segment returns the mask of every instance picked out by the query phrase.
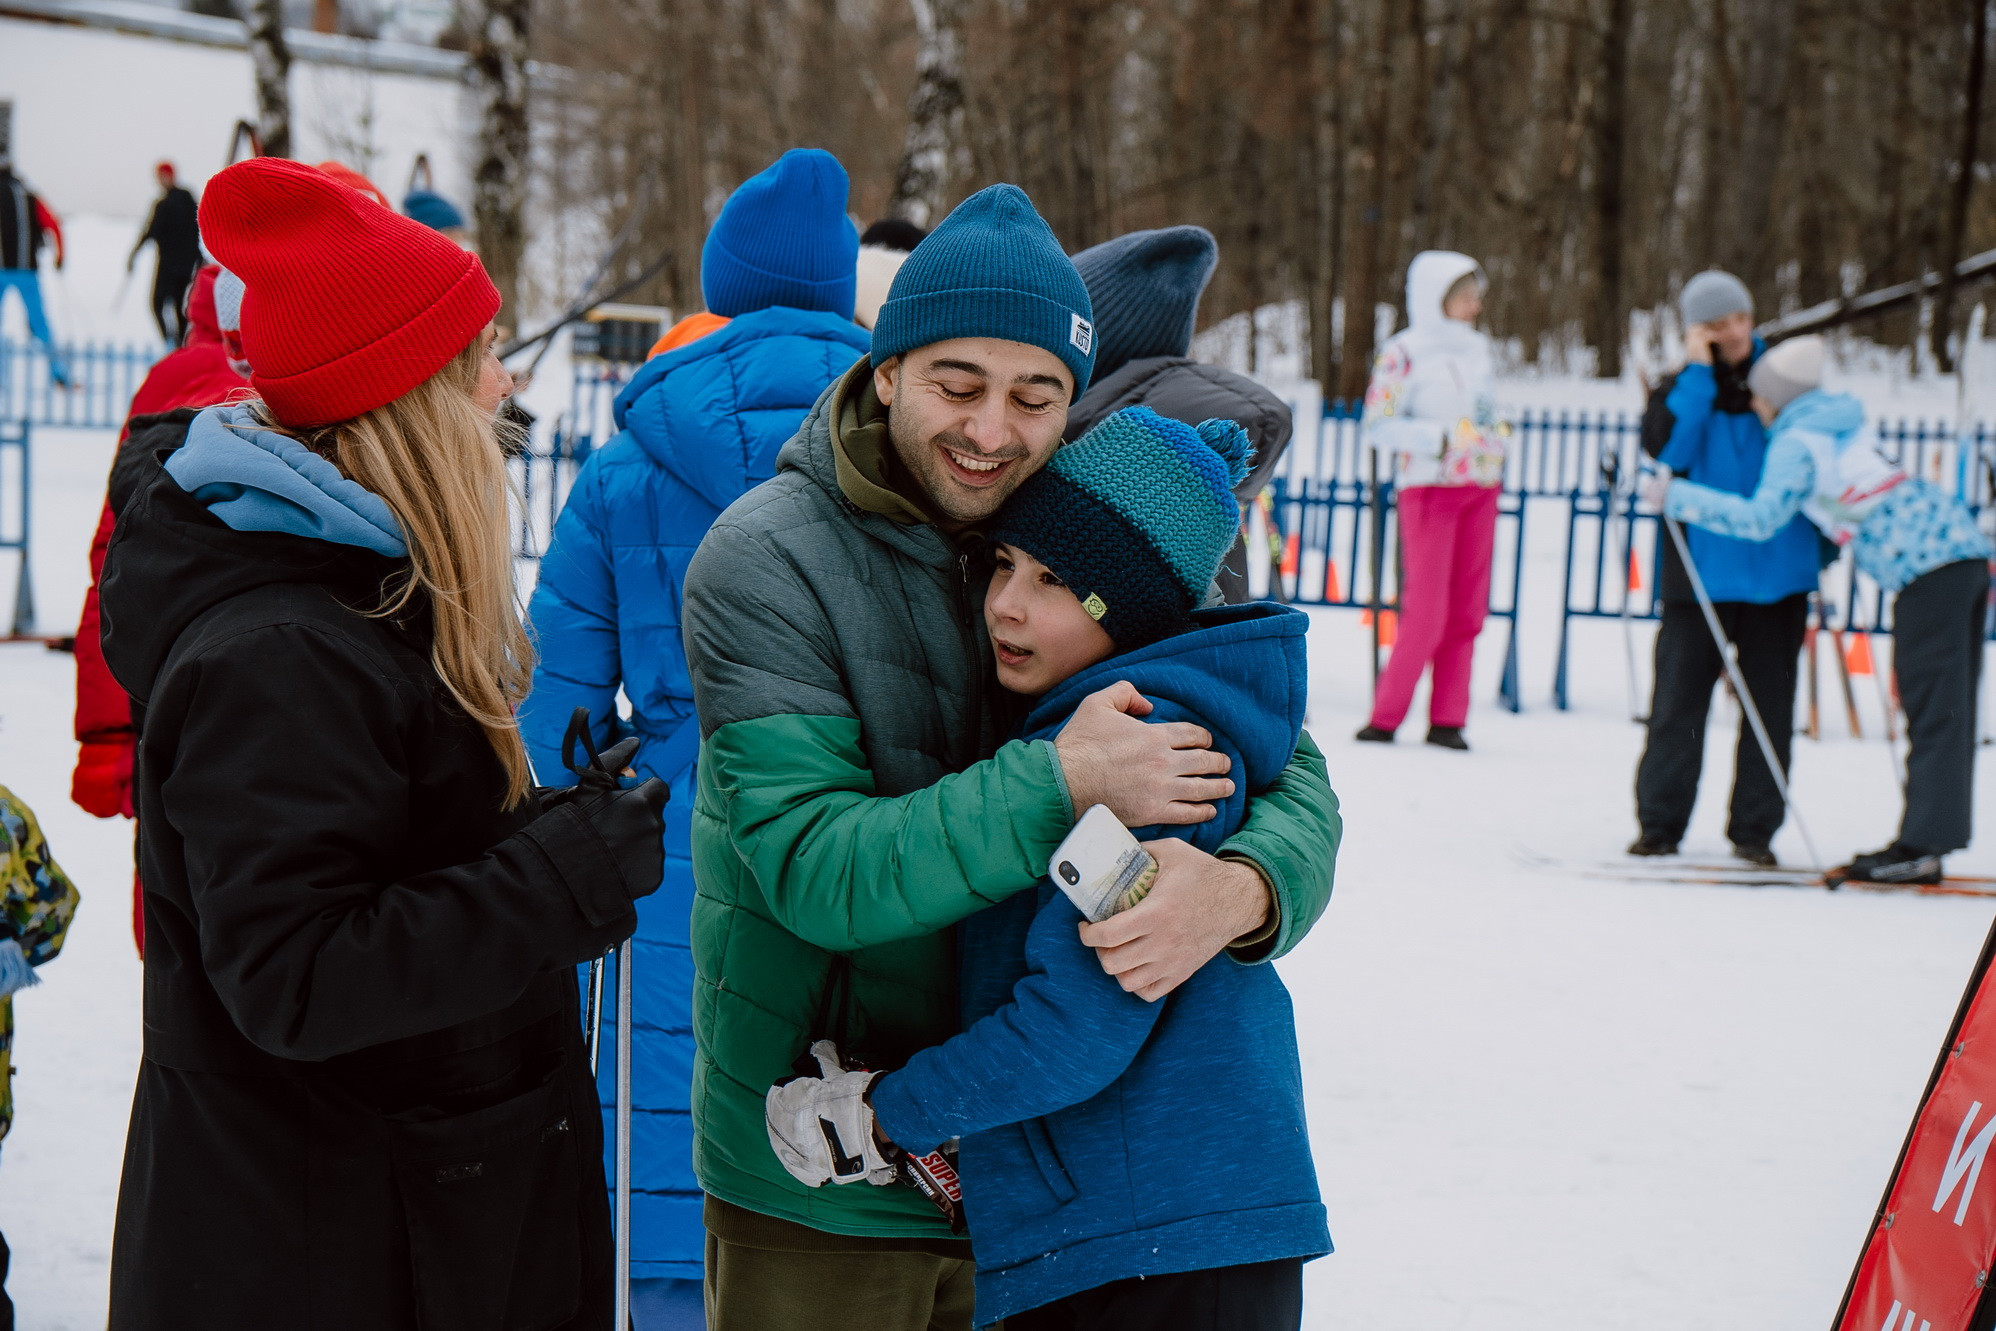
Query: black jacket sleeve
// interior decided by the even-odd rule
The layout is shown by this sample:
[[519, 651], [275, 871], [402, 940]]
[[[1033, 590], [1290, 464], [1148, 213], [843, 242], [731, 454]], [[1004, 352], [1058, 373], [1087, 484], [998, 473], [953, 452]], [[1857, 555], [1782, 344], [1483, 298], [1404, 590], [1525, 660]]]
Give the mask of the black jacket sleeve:
[[636, 915], [607, 846], [573, 807], [558, 808], [468, 862], [405, 875], [393, 874], [395, 860], [420, 856], [434, 829], [416, 825], [413, 810], [435, 803], [435, 795], [412, 790], [409, 759], [444, 717], [427, 691], [355, 640], [325, 626], [291, 622], [250, 629], [224, 639], [189, 661], [174, 709], [182, 721], [160, 790], [164, 811], [181, 841], [204, 972], [239, 1030], [258, 1047], [281, 1058], [317, 1060], [458, 1023], [507, 1006], [541, 973], [589, 959], [632, 932]]

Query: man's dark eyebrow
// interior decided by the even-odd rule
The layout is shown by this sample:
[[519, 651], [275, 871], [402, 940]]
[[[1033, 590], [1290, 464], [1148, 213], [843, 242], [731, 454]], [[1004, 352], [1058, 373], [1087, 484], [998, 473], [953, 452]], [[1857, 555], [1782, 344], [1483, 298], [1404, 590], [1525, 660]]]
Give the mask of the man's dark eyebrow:
[[1015, 385], [1040, 385], [1050, 387], [1063, 392], [1068, 391], [1068, 384], [1056, 376], [1045, 374], [1031, 374], [1020, 376], [1014, 380]]
[[941, 370], [952, 370], [988, 378], [989, 371], [984, 367], [972, 362], [953, 359], [939, 359], [927, 363], [923, 368], [930, 371]]

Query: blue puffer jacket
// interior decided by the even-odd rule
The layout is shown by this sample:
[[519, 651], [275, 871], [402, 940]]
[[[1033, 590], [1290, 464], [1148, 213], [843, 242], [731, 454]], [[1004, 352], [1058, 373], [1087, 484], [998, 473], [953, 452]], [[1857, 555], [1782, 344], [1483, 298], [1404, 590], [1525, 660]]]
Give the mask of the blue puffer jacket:
[[1961, 499], [1904, 472], [1877, 452], [1860, 403], [1854, 397], [1815, 390], [1795, 398], [1775, 420], [1762, 479], [1751, 497], [1741, 497], [1692, 484], [1672, 483], [1666, 495], [1665, 511], [1680, 521], [1748, 541], [1766, 540], [1802, 513], [1839, 545], [1849, 544], [1858, 567], [1888, 591], [1897, 591], [1924, 574], [1957, 561], [1990, 558], [1990, 547]]
[[[1331, 1248], [1308, 1141], [1293, 1016], [1288, 994], [1274, 968], [1218, 958], [1155, 1005], [1124, 992], [1077, 936], [1081, 913], [1045, 882], [967, 920], [962, 927], [961, 993], [966, 1033], [916, 1056], [874, 1085], [873, 1106], [888, 1137], [917, 1152], [959, 1136], [966, 1211], [977, 1260], [976, 1321], [983, 1324], [1122, 1278], [1322, 1254]], [[1305, 616], [1294, 609], [1259, 604], [1201, 612], [1200, 628], [1084, 670], [1045, 696], [1026, 720], [1027, 738], [1051, 738], [1084, 695], [1126, 679], [1157, 705], [1149, 721], [1189, 720], [1207, 727], [1241, 779], [1215, 819], [1192, 829], [1140, 828], [1139, 838], [1178, 834], [1210, 853], [1241, 824], [1248, 793], [1265, 788], [1288, 763], [1300, 732], [1306, 693]]]
[[[680, 601], [687, 564], [715, 517], [739, 496], [773, 474], [775, 457], [813, 403], [870, 346], [867, 331], [833, 314], [777, 307], [746, 314], [707, 336], [648, 361], [619, 394], [613, 409], [621, 432], [585, 463], [557, 523], [530, 607], [540, 658], [520, 721], [537, 774], [548, 785], [569, 780], [558, 753], [569, 715], [578, 706], [589, 707], [599, 746], [633, 733], [643, 740], [635, 765], [640, 775], [665, 778], [673, 789], [665, 829], [666, 871], [661, 890], [640, 902], [634, 959], [632, 1271], [635, 1278], [700, 1278], [703, 1252], [702, 1196], [692, 1171], [689, 1103], [694, 1044], [689, 1010], [694, 980], [687, 928], [694, 890], [689, 843], [698, 730], [680, 634]], [[600, 1071], [608, 1145], [613, 1066], [607, 1013]], [[620, 720], [616, 703], [620, 687], [632, 714]]]
[[[1742, 496], [1752, 494], [1759, 483], [1767, 447], [1767, 433], [1753, 412], [1719, 410], [1717, 379], [1711, 365], [1692, 363], [1683, 368], [1665, 402], [1676, 423], [1659, 460], [1676, 474], [1701, 485]], [[1690, 550], [1710, 596], [1716, 601], [1770, 604], [1818, 587], [1819, 545], [1809, 523], [1797, 516], [1766, 542], [1748, 542], [1701, 529], [1687, 533]], [[1753, 360], [1766, 349], [1757, 337], [1753, 345]]]

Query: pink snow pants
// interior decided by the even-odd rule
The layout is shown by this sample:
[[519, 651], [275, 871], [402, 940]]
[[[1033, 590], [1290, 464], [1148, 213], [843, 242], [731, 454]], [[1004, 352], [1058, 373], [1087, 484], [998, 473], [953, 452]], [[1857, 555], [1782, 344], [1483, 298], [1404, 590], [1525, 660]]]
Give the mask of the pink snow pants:
[[1398, 506], [1402, 559], [1396, 643], [1377, 683], [1371, 725], [1395, 731], [1404, 719], [1421, 674], [1432, 665], [1430, 725], [1445, 727], [1463, 727], [1468, 711], [1474, 643], [1487, 615], [1499, 494], [1497, 487], [1463, 486], [1415, 486], [1398, 491]]

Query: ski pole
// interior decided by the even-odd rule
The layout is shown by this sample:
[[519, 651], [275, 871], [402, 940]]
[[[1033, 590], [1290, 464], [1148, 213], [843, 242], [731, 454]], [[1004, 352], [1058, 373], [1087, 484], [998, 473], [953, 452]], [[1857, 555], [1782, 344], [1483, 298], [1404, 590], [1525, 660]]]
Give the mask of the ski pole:
[[1683, 564], [1708, 627], [1779, 794], [1803, 841], [1813, 869], [1822, 869], [1823, 863], [1792, 796], [1786, 776], [1738, 662], [1735, 648], [1725, 633], [1691, 554], [1679, 523], [1666, 512], [1661, 516]]
[[1804, 656], [1807, 664], [1807, 702], [1808, 722], [1805, 733], [1811, 740], [1821, 740], [1819, 693], [1819, 627], [1821, 619], [1820, 606], [1813, 592], [1809, 598], [1808, 609], [1816, 614], [1817, 623], [1805, 626]]
[[631, 942], [628, 938], [617, 946], [616, 1076], [614, 1217], [615, 1225], [615, 1279], [613, 1299], [613, 1329], [624, 1331], [629, 1325], [630, 1290], [631, 1098], [631, 1075], [630, 1070], [632, 1019]]
[[1618, 556], [1622, 587], [1619, 616], [1621, 623], [1625, 651], [1626, 689], [1630, 721], [1644, 725], [1648, 718], [1642, 713], [1637, 682], [1637, 667], [1630, 599], [1629, 573], [1633, 560], [1635, 514], [1635, 491], [1632, 486], [1624, 492], [1620, 484], [1620, 476], [1611, 477], [1611, 492], [1615, 506], [1626, 509], [1622, 543]]
[[585, 1023], [588, 1036], [588, 1051], [589, 1067], [593, 1077], [597, 1074], [599, 1057], [604, 957], [600, 956], [590, 961], [588, 1010]]

